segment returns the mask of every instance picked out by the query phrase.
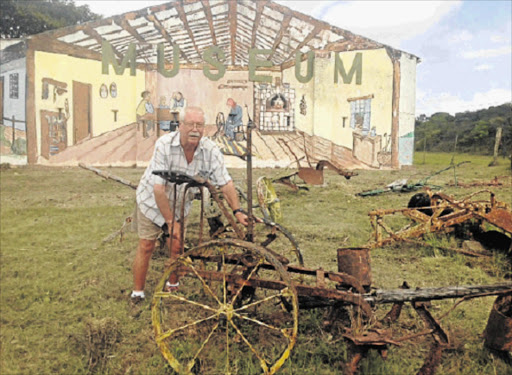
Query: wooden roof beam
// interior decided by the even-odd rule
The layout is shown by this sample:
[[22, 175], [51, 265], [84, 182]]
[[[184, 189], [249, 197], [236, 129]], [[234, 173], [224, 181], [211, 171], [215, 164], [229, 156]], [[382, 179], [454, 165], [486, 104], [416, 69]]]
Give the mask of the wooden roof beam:
[[209, 0], [201, 0], [203, 7], [209, 26], [213, 43], [213, 45], [217, 45], [217, 43], [215, 31], [213, 23], [213, 17], [210, 6]]
[[[104, 39], [96, 30], [88, 26], [86, 26], [83, 30], [85, 34], [89, 35], [89, 36], [93, 37], [101, 46]], [[113, 51], [117, 58], [122, 60], [124, 56], [113, 46], [111, 44]]]
[[284, 62], [288, 61], [296, 55], [297, 51], [299, 51], [306, 45], [323, 29], [324, 29], [323, 26], [319, 25], [315, 25], [314, 29], [313, 29], [307, 37], [297, 46], [295, 50], [293, 50], [285, 60]]
[[122, 19], [115, 22], [117, 24], [125, 30], [136, 39], [139, 43], [143, 44], [147, 44], [147, 43], [143, 37], [132, 27], [126, 19]]
[[[148, 15], [147, 18], [149, 21], [153, 22], [155, 28], [159, 31], [162, 36], [169, 44], [174, 45], [175, 43], [174, 41], [167, 31], [160, 22], [154, 15]], [[180, 49], [180, 53], [182, 57], [187, 63], [191, 63], [190, 59], [188, 57], [185, 53], [185, 52]]]
[[184, 26], [188, 33], [193, 46], [197, 53], [200, 58], [202, 57], [200, 52], [195, 42], [194, 34], [190, 28], [183, 5], [183, 0], [181, 0], [174, 3], [173, 3]]
[[256, 14], [253, 26], [251, 42], [251, 48], [255, 48], [256, 39], [257, 31], [261, 18], [262, 13], [264, 8], [268, 2], [268, 0], [259, 0], [261, 1], [257, 1], [256, 12]]
[[231, 39], [230, 43], [231, 47], [231, 57], [232, 65], [235, 65], [235, 61], [236, 47], [235, 42], [236, 42], [237, 20], [237, 2], [232, 0], [228, 3], [229, 5], [228, 18], [230, 21], [230, 35]]
[[272, 54], [266, 59], [270, 61], [271, 61], [275, 53], [285, 34], [287, 29], [288, 29], [292, 17], [290, 14], [286, 14], [283, 20], [281, 25], [282, 25], [278, 35], [274, 42], [272, 49]]

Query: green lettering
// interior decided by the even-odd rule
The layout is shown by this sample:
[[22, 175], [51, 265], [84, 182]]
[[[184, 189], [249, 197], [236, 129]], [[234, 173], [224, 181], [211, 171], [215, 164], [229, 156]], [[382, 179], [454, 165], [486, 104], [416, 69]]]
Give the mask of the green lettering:
[[272, 77], [268, 76], [256, 75], [256, 67], [272, 67], [273, 65], [271, 61], [267, 60], [261, 60], [256, 57], [258, 54], [262, 54], [271, 55], [273, 51], [270, 49], [249, 49], [249, 81], [268, 83], [272, 83]]
[[362, 78], [362, 53], [358, 52], [360, 53], [356, 53], [353, 61], [352, 66], [348, 74], [347, 74], [340, 56], [339, 57], [339, 53], [335, 53], [335, 59], [334, 82], [338, 84], [338, 73], [340, 73], [342, 77], [343, 83], [347, 84], [351, 83], [353, 78], [354, 74], [356, 74], [356, 84], [361, 86]]
[[116, 75], [122, 75], [129, 62], [130, 64], [130, 75], [135, 76], [136, 74], [136, 51], [135, 44], [131, 43], [126, 54], [122, 59], [121, 66], [119, 65], [115, 56], [114, 51], [112, 47], [108, 41], [102, 40], [102, 74], [109, 74], [109, 64], [112, 64]]
[[[203, 72], [206, 77], [212, 81], [216, 81], [225, 76], [226, 68], [223, 64], [225, 60], [225, 53], [220, 47], [216, 46], [211, 46], [204, 52], [203, 56], [203, 60], [210, 65], [204, 64], [203, 68]], [[209, 66], [213, 66], [216, 70], [217, 68], [217, 73], [212, 73], [212, 68]], [[215, 59], [216, 56], [219, 59]]]
[[164, 43], [159, 43], [157, 46], [157, 69], [160, 74], [167, 78], [171, 78], [177, 75], [180, 69], [179, 58], [180, 51], [179, 46], [173, 44], [173, 66], [171, 70], [165, 70], [165, 66]]
[[302, 58], [303, 54], [299, 51], [296, 53], [295, 66], [295, 76], [298, 81], [302, 83], [308, 83], [314, 75], [314, 65], [315, 55], [313, 51], [307, 51], [307, 71], [305, 76], [301, 76], [301, 68]]

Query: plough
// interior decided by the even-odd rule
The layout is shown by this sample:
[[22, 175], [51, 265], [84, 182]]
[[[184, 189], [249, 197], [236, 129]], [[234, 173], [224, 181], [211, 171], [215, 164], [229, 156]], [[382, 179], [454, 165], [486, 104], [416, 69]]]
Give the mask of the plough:
[[[369, 251], [378, 245], [337, 249], [338, 271], [305, 268], [300, 248], [294, 238], [267, 218], [257, 219], [252, 213], [252, 176], [248, 173], [247, 209], [251, 220], [247, 229], [240, 227], [231, 212], [227, 209], [214, 186], [202, 178], [180, 175], [167, 171], [153, 171], [174, 185], [175, 193], [178, 185], [186, 184], [185, 189], [197, 189], [201, 200], [201, 211], [197, 244], [168, 266], [156, 287], [152, 302], [152, 319], [156, 343], [173, 370], [180, 374], [273, 374], [279, 371], [291, 354], [299, 333], [299, 311], [314, 308], [326, 308], [325, 330], [343, 325], [341, 336], [347, 342], [351, 355], [343, 366], [346, 374], [356, 373], [359, 362], [369, 350], [376, 350], [385, 358], [389, 346], [400, 347], [404, 341], [427, 335], [433, 339], [432, 345], [419, 374], [433, 374], [450, 342], [449, 334], [443, 330], [440, 320], [462, 302], [475, 298], [498, 295], [483, 336], [489, 348], [505, 351], [512, 349], [512, 283], [478, 286], [451, 286], [434, 288], [412, 289], [405, 284], [399, 289], [388, 290], [372, 288]], [[381, 224], [384, 216], [401, 212], [420, 226], [414, 230], [424, 233], [428, 229], [444, 230], [455, 224], [474, 218], [485, 220], [510, 233], [510, 213], [507, 206], [496, 200], [492, 192], [490, 202], [457, 201], [443, 194], [431, 195], [432, 205], [402, 210], [381, 210], [370, 213], [375, 229], [379, 226], [390, 235], [376, 237], [383, 244], [396, 240], [406, 232], [396, 234]], [[399, 319], [403, 306], [409, 302], [428, 328], [422, 331], [396, 336], [386, 327]], [[223, 230], [212, 234], [213, 238], [204, 233], [204, 190], [208, 190], [227, 222]], [[434, 317], [429, 310], [428, 302], [443, 299], [459, 299], [450, 309], [440, 316]], [[176, 293], [165, 292], [164, 285], [173, 271], [180, 276], [180, 290]], [[355, 321], [368, 322], [372, 328], [363, 330], [341, 318], [347, 311], [358, 317]], [[390, 311], [379, 322], [376, 317], [376, 307], [392, 303]], [[251, 172], [251, 160], [249, 152], [247, 172]], [[184, 203], [180, 215], [184, 216]]]
[[[479, 223], [486, 222], [500, 229], [512, 236], [512, 212], [507, 204], [497, 200], [494, 193], [488, 190], [482, 190], [474, 193], [462, 199], [458, 200], [451, 196], [440, 192], [434, 193], [427, 189], [425, 193], [416, 194], [411, 201], [416, 198], [423, 204], [413, 207], [398, 209], [383, 209], [371, 211], [369, 215], [373, 231], [373, 240], [367, 245], [372, 248], [377, 248], [398, 241], [405, 241], [423, 236], [428, 233], [445, 232], [454, 231], [457, 225], [471, 221], [475, 221]], [[400, 214], [411, 220], [409, 224], [397, 230], [393, 230], [385, 218]], [[490, 194], [488, 200], [473, 200], [474, 197], [484, 193]]]
[[[402, 342], [423, 335], [430, 335], [434, 342], [420, 374], [433, 373], [440, 361], [443, 349], [450, 343], [449, 336], [428, 309], [428, 301], [442, 299], [459, 299], [459, 303], [468, 299], [492, 295], [503, 296], [512, 295], [512, 283], [483, 286], [464, 286], [422, 289], [375, 290], [371, 288], [371, 271], [368, 248], [338, 249], [338, 272], [310, 269], [298, 264], [298, 248], [274, 248], [271, 237], [257, 237], [253, 228], [263, 224], [252, 215], [252, 195], [248, 193], [248, 207], [250, 223], [247, 229], [240, 227], [219, 196], [214, 186], [202, 178], [179, 175], [166, 171], [153, 171], [175, 186], [186, 183], [185, 189], [207, 189], [231, 227], [215, 238], [203, 240], [202, 228], [203, 214], [201, 209], [199, 242], [169, 266], [157, 285], [152, 302], [152, 318], [156, 343], [173, 370], [181, 374], [275, 374], [290, 356], [297, 339], [299, 328], [299, 310], [313, 308], [328, 308], [329, 312], [326, 327], [334, 325], [341, 311], [351, 311], [363, 321], [372, 323], [373, 328], [362, 333], [355, 327], [345, 327], [342, 335], [352, 348], [352, 356], [344, 366], [347, 373], [355, 373], [359, 361], [368, 350], [375, 349], [384, 355], [389, 345], [400, 346]], [[398, 319], [403, 303], [410, 303], [429, 329], [422, 332], [396, 337], [383, 326]], [[164, 284], [172, 272], [180, 276], [180, 289], [178, 293], [165, 292]], [[375, 307], [382, 304], [393, 304], [391, 310], [381, 322], [376, 320]], [[509, 335], [512, 330], [512, 317], [507, 319], [502, 331]], [[478, 214], [489, 218], [492, 213], [484, 211]]]

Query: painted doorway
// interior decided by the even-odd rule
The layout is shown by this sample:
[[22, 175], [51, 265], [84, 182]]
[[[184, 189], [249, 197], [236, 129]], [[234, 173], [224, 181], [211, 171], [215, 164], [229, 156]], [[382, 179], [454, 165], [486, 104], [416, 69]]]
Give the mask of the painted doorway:
[[67, 148], [67, 120], [61, 113], [53, 111], [42, 110], [40, 111], [41, 119], [41, 155], [47, 159], [51, 156], [57, 154]]
[[92, 90], [91, 85], [75, 81], [73, 81], [73, 143], [75, 144], [88, 137], [91, 135], [91, 94]]

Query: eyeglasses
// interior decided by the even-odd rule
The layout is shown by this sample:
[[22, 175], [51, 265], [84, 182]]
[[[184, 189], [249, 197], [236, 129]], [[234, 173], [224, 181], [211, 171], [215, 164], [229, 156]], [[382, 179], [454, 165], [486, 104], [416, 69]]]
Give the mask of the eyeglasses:
[[183, 122], [184, 125], [188, 128], [193, 129], [194, 127], [199, 130], [200, 130], [204, 129], [205, 125], [204, 123], [190, 122]]

